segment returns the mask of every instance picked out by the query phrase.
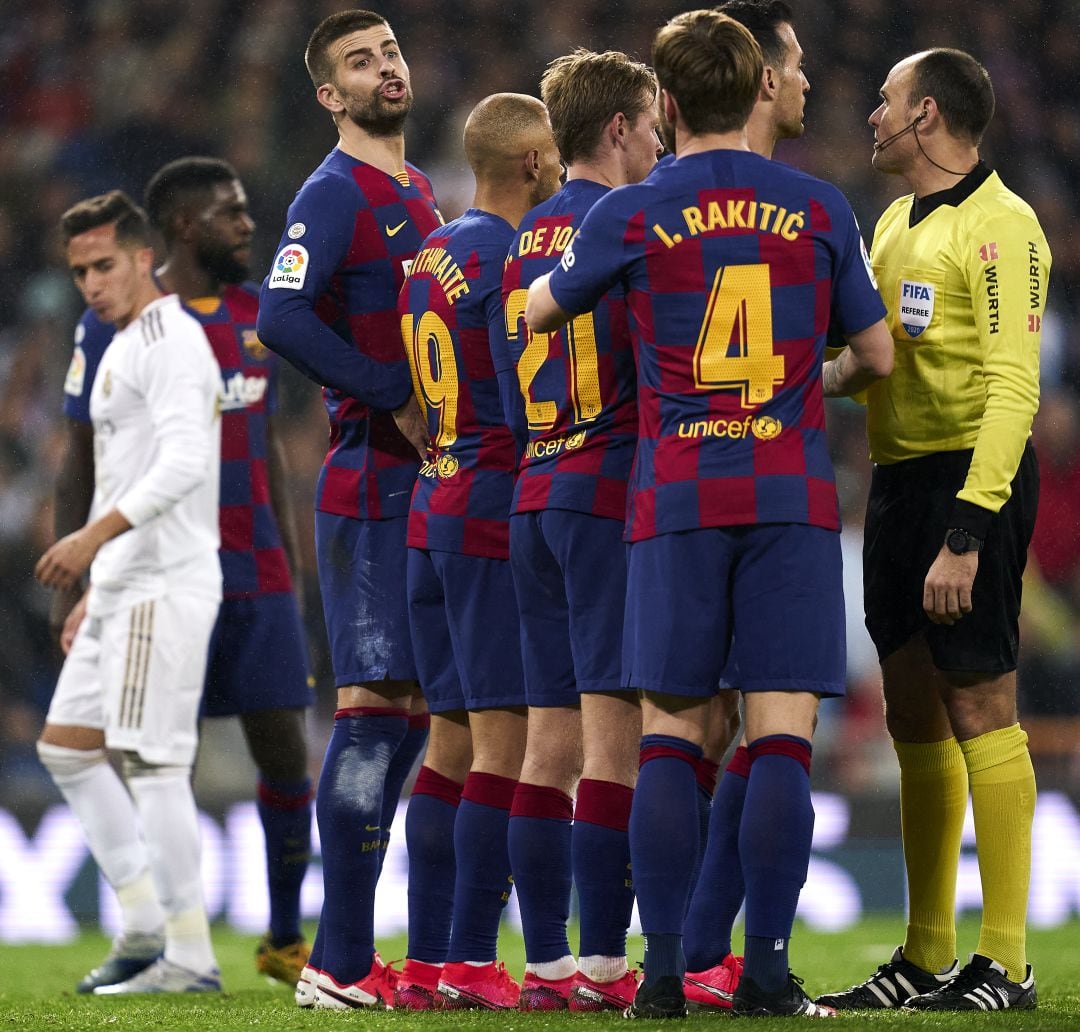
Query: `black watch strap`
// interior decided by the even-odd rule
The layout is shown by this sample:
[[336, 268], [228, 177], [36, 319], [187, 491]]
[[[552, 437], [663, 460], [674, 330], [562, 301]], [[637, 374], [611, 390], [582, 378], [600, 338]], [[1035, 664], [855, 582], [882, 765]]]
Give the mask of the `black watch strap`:
[[947, 531], [945, 543], [950, 552], [956, 555], [962, 555], [973, 552], [979, 552], [983, 544], [983, 540], [977, 537], [964, 528], [952, 528]]

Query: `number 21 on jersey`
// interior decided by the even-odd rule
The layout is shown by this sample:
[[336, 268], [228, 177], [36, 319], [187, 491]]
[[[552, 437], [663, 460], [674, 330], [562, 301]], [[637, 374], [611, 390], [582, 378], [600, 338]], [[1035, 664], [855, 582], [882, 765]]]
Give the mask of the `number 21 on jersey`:
[[[575, 318], [562, 330], [568, 351], [570, 376], [569, 389], [574, 411], [574, 424], [592, 421], [599, 415], [603, 404], [600, 391], [596, 336], [592, 313], [586, 313]], [[558, 415], [558, 403], [554, 400], [533, 400], [531, 387], [534, 379], [549, 357], [551, 334], [533, 333], [525, 327], [526, 344], [517, 365], [518, 379], [523, 396], [530, 430], [540, 431], [549, 430], [555, 425]], [[528, 289], [520, 288], [512, 291], [507, 298], [505, 312], [507, 339], [516, 340], [522, 327]]]

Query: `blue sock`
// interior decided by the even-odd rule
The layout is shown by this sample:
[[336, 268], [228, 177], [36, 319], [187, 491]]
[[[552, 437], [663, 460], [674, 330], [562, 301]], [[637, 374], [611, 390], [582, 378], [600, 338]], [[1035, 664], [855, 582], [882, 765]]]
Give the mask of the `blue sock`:
[[739, 848], [746, 889], [746, 919], [745, 974], [767, 992], [779, 990], [786, 983], [788, 972], [788, 944], [801, 889], [806, 879], [811, 847], [814, 819], [809, 780], [811, 745], [807, 740], [787, 735], [775, 735], [756, 740], [749, 748], [751, 763], [739, 840]]
[[688, 971], [699, 972], [715, 967], [732, 951], [731, 938], [733, 925], [744, 900], [744, 885], [739, 850], [739, 834], [750, 769], [748, 749], [739, 747], [727, 768], [713, 798], [707, 848], [700, 878], [691, 901], [684, 929], [684, 946]]
[[692, 899], [694, 890], [698, 882], [707, 846], [713, 798], [716, 788], [718, 765], [704, 756], [697, 762], [695, 774], [698, 787], [697, 797], [699, 834], [699, 842], [696, 862], [692, 875], [690, 897], [688, 901], [688, 908]]
[[418, 774], [407, 809], [405, 831], [409, 860], [408, 883], [408, 958], [431, 964], [445, 963], [449, 946], [455, 881], [454, 828], [462, 789], [461, 785], [423, 765]]
[[269, 931], [273, 946], [283, 946], [301, 938], [300, 915], [300, 892], [310, 859], [312, 814], [312, 786], [309, 777], [298, 783], [275, 782], [261, 777], [258, 785], [257, 808], [264, 832], [266, 850], [270, 913]]
[[508, 849], [523, 927], [526, 962], [534, 964], [555, 961], [571, 954], [567, 933], [572, 885], [571, 850], [571, 825], [574, 804], [568, 795], [556, 788], [519, 782], [515, 790], [508, 827]]
[[320, 925], [321, 968], [343, 984], [359, 981], [369, 973], [374, 951], [374, 898], [382, 848], [381, 813], [384, 781], [390, 762], [406, 731], [407, 714], [404, 710], [360, 708], [338, 710], [325, 756], [316, 799], [316, 811], [321, 841], [325, 900]]
[[454, 962], [491, 962], [496, 959], [499, 922], [513, 886], [507, 844], [507, 829], [516, 780], [490, 774], [473, 772], [466, 779], [454, 829], [454, 845], [456, 868], [452, 930], [447, 960]]
[[618, 783], [583, 778], [579, 783], [571, 839], [573, 879], [578, 891], [580, 918], [580, 939], [579, 956], [621, 957], [626, 955], [626, 936], [632, 913], [634, 898], [628, 829], [634, 790]]
[[380, 856], [380, 872], [389, 844], [391, 827], [395, 817], [404, 785], [417, 759], [424, 750], [429, 735], [430, 717], [428, 713], [409, 715], [407, 731], [391, 761], [384, 783], [381, 823], [383, 830], [383, 846]]
[[634, 880], [643, 931], [646, 937], [645, 982], [667, 975], [681, 976], [686, 967], [682, 957], [681, 936], [698, 848], [697, 786], [694, 772], [702, 750], [686, 740], [671, 736], [645, 735], [641, 741], [639, 777], [635, 791], [629, 828]]

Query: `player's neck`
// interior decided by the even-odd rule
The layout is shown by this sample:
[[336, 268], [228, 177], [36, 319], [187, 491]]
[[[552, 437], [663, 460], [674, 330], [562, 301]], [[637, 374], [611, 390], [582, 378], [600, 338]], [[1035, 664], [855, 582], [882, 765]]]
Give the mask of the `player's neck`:
[[164, 291], [177, 294], [184, 302], [193, 298], [217, 296], [221, 291], [221, 284], [204, 269], [192, 261], [186, 261], [178, 254], [170, 254], [163, 265], [156, 270], [155, 277]]
[[763, 110], [760, 114], [758, 109], [764, 109], [765, 105], [759, 103], [755, 107], [747, 124], [747, 142], [751, 151], [767, 159], [771, 160], [777, 139], [774, 127], [771, 119]]
[[676, 153], [678, 158], [715, 150], [735, 150], [750, 151], [747, 135], [746, 126], [729, 132], [692, 134], [681, 123], [676, 130]]
[[566, 181], [587, 180], [611, 188], [627, 185], [630, 181], [626, 174], [624, 166], [613, 151], [606, 156], [576, 161], [567, 166]]
[[502, 218], [516, 230], [525, 214], [533, 207], [532, 198], [529, 194], [521, 190], [508, 189], [504, 186], [479, 181], [470, 207]]
[[969, 146], [958, 146], [946, 148], [936, 148], [929, 153], [935, 164], [921, 154], [916, 156], [911, 169], [905, 170], [902, 174], [916, 197], [923, 197], [954, 187], [978, 165], [979, 157], [977, 149]]
[[123, 330], [138, 318], [148, 305], [166, 295], [151, 278], [145, 281], [141, 283], [131, 310], [126, 316], [117, 319], [114, 325], [117, 331]]
[[339, 149], [351, 157], [374, 167], [391, 176], [403, 170], [405, 166], [405, 143], [404, 134], [386, 137], [376, 137], [370, 135], [351, 122], [339, 123]]

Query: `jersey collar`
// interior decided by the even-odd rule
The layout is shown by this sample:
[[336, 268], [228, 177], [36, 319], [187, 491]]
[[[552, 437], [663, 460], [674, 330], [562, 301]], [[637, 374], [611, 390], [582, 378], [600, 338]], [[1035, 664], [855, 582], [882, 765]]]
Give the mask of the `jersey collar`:
[[986, 181], [993, 172], [981, 158], [976, 167], [953, 187], [921, 197], [914, 197], [909, 216], [909, 228], [912, 228], [942, 205], [958, 206]]

